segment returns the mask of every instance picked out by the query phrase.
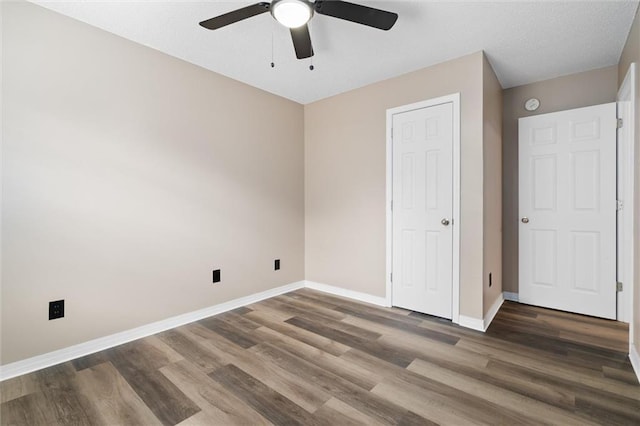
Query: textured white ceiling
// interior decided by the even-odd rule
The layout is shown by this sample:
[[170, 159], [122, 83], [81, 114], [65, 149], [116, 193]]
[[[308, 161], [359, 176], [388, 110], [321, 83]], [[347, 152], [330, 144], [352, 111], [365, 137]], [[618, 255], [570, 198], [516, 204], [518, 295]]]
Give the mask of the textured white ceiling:
[[[190, 1], [182, 0], [160, 1], [51, 1], [34, 2], [97, 27], [251, 85], [304, 104], [382, 80], [481, 50], [486, 52], [502, 85], [506, 88], [582, 71], [617, 64], [639, 1], [500, 1], [387, 1], [351, 0], [358, 3], [399, 13], [397, 25], [387, 32], [316, 14], [309, 25], [316, 55], [313, 59], [314, 71], [309, 70], [310, 60], [296, 60], [288, 30], [280, 26], [266, 13], [215, 31], [202, 29], [197, 22], [258, 1]], [[273, 39], [275, 69], [270, 67]]]

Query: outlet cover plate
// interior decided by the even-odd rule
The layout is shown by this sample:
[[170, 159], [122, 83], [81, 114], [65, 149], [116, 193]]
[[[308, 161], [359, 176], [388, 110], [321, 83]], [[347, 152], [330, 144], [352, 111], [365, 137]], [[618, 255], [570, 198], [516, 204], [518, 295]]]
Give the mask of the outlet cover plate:
[[64, 300], [59, 300], [57, 301], [53, 301], [49, 302], [49, 320], [57, 319], [59, 318], [63, 318], [64, 316]]

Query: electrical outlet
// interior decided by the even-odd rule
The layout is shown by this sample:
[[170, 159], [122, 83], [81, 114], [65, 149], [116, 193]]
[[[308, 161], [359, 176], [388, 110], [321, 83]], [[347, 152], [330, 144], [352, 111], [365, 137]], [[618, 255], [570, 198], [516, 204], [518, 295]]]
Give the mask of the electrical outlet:
[[280, 259], [276, 259], [274, 262], [274, 270], [280, 270]]
[[212, 282], [215, 283], [217, 283], [221, 281], [221, 273], [220, 269], [216, 269], [218, 270], [213, 270], [212, 278]]
[[49, 320], [51, 320], [60, 318], [64, 317], [64, 300], [60, 300], [56, 301], [53, 301], [49, 302]]

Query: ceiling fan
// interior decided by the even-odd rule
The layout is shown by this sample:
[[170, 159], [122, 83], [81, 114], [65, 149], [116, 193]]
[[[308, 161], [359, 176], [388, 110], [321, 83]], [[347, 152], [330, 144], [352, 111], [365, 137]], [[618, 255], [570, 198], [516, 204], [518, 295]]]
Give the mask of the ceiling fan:
[[274, 0], [270, 2], [262, 2], [247, 6], [198, 23], [206, 29], [215, 30], [234, 23], [263, 13], [270, 12], [274, 19], [284, 26], [289, 28], [297, 58], [302, 59], [311, 57], [314, 53], [308, 27], [308, 23], [315, 13], [345, 20], [383, 30], [390, 30], [397, 20], [398, 14], [344, 1], [331, 0], [327, 1], [319, 0], [312, 2], [308, 0]]

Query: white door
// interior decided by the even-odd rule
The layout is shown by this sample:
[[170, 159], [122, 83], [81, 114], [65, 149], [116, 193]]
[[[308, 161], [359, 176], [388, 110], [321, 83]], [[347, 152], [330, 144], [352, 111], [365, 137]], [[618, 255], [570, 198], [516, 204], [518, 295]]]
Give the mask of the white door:
[[616, 317], [616, 103], [606, 104], [519, 119], [519, 210], [520, 214], [519, 251], [519, 300], [524, 303], [612, 319]]
[[453, 103], [442, 104], [393, 115], [392, 154], [393, 158], [392, 265], [393, 276], [392, 289], [393, 305], [445, 318], [452, 319], [452, 268], [453, 226], [452, 222], [453, 202]]

